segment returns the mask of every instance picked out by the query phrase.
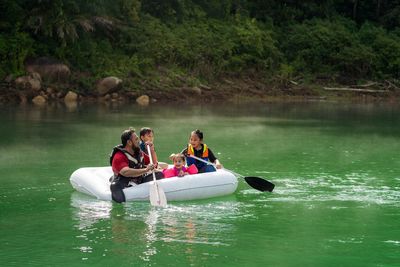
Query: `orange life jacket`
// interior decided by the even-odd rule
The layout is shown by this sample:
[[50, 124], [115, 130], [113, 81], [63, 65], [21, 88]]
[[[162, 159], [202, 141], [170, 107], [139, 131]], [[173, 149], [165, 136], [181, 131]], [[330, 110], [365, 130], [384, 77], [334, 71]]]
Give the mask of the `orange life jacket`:
[[[203, 152], [201, 158], [208, 158], [208, 148], [206, 144], [203, 144]], [[193, 155], [193, 156], [195, 155], [193, 146], [190, 144], [188, 144], [188, 148], [187, 150], [189, 155]]]

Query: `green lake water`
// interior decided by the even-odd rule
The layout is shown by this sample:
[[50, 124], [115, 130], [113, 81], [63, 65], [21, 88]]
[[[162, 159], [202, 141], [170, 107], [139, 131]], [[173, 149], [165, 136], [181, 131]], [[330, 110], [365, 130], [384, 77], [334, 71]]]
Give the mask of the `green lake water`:
[[[260, 266], [400, 266], [400, 107], [394, 104], [312, 103], [277, 103], [242, 105], [225, 104], [209, 106], [155, 105], [143, 108], [133, 104], [128, 107], [98, 106], [76, 107], [52, 106], [42, 107], [0, 107], [0, 266]], [[227, 168], [244, 175], [261, 176], [276, 184], [273, 193], [263, 193], [250, 188], [242, 179], [235, 194], [213, 199], [170, 203], [166, 209], [154, 208], [147, 202], [119, 204], [97, 200], [74, 191], [69, 182], [69, 175], [80, 167], [107, 166], [110, 149], [119, 142], [121, 132], [130, 125], [138, 129], [146, 125], [155, 129], [155, 142], [159, 160], [168, 162], [168, 155], [184, 148], [191, 130], [198, 128], [205, 133], [205, 141]]]

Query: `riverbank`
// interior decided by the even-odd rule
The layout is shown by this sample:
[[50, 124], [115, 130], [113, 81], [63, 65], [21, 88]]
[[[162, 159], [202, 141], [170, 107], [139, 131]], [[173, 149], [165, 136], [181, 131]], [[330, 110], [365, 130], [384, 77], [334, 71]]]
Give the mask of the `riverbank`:
[[57, 102], [78, 102], [83, 104], [96, 102], [127, 103], [135, 102], [144, 106], [157, 102], [162, 103], [196, 103], [223, 102], [261, 102], [290, 100], [291, 101], [321, 101], [325, 100], [344, 101], [380, 101], [399, 102], [400, 96], [400, 90], [389, 84], [370, 82], [361, 85], [315, 84], [304, 84], [293, 81], [279, 82], [269, 82], [253, 76], [241, 77], [222, 77], [212, 82], [204, 83], [198, 82], [190, 84], [189, 79], [180, 78], [180, 83], [166, 79], [156, 80], [142, 80], [136, 88], [125, 86], [123, 81], [121, 86], [101, 95], [97, 91], [89, 92], [83, 92], [78, 89], [67, 89], [76, 87], [72, 84], [65, 84], [59, 85], [47, 83], [43, 83], [40, 90], [35, 91], [30, 87], [22, 89], [11, 83], [1, 83], [0, 103], [4, 104], [8, 103], [17, 104], [32, 103], [38, 105]]
[[153, 76], [137, 78], [122, 79], [111, 76], [93, 81], [82, 88], [82, 74], [72, 73], [67, 72], [67, 79], [59, 80], [60, 72], [54, 72], [52, 76], [38, 67], [38, 72], [31, 72], [25, 76], [3, 81], [0, 85], [0, 103], [32, 103], [38, 105], [44, 105], [48, 103], [63, 102], [68, 103], [83, 102], [95, 102], [128, 103], [135, 102], [144, 106], [154, 103], [198, 103], [221, 102], [259, 102], [288, 100], [293, 101], [315, 101], [324, 100], [347, 101], [386, 101], [397, 102], [400, 98], [400, 89], [397, 81], [387, 81], [379, 82], [367, 81], [361, 84], [351, 81], [341, 84], [324, 81], [309, 83], [299, 80], [279, 79], [275, 78], [265, 79], [261, 74], [249, 73], [240, 75], [226, 75], [210, 80], [203, 80], [193, 75], [178, 75], [174, 72], [166, 69], [160, 69], [154, 72]]

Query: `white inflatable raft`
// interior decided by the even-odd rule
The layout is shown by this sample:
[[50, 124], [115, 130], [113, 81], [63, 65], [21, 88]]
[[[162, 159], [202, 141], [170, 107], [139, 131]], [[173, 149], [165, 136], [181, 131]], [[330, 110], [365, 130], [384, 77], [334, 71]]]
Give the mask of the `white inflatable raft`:
[[[190, 175], [182, 177], [174, 177], [157, 180], [157, 183], [161, 186], [165, 193], [168, 201], [181, 200], [186, 200], [203, 199], [231, 194], [237, 189], [238, 181], [235, 175], [225, 170], [221, 169], [215, 172]], [[88, 167], [81, 168], [73, 172], [70, 178], [71, 185], [78, 191], [102, 200], [111, 200], [110, 184], [109, 179], [112, 175], [111, 167]], [[149, 200], [149, 185], [154, 182], [149, 182], [129, 187], [124, 189], [125, 196], [127, 201], [144, 201]]]

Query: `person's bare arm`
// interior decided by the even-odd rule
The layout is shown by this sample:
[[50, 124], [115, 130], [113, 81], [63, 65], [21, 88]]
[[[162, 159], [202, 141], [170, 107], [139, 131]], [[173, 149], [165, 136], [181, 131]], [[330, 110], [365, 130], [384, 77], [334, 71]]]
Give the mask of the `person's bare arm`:
[[148, 164], [146, 168], [136, 169], [131, 168], [127, 167], [122, 168], [120, 172], [120, 174], [126, 177], [137, 177], [142, 175], [154, 169], [154, 164]]
[[158, 161], [156, 153], [154, 148], [154, 144], [150, 142], [146, 142], [146, 150], [147, 152], [147, 148], [148, 144], [150, 147], [150, 151], [153, 162], [153, 165], [154, 163], [156, 167], [158, 165]]
[[219, 169], [223, 168], [222, 164], [220, 163], [218, 159], [216, 159], [214, 163], [217, 169]]

